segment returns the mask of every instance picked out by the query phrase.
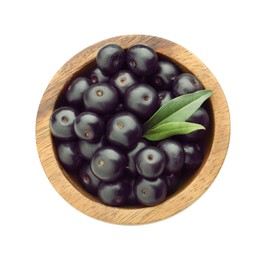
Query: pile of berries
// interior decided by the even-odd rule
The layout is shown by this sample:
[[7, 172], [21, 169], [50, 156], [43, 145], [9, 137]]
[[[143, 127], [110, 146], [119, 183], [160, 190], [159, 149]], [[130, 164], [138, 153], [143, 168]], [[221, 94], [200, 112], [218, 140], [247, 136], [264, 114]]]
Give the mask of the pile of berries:
[[[158, 54], [150, 47], [140, 44], [135, 45], [126, 50], [115, 44], [108, 44], [99, 50], [96, 59], [95, 65], [82, 75], [73, 79], [59, 98], [58, 104], [50, 119], [50, 129], [53, 136], [55, 150], [59, 161], [67, 173], [78, 181], [87, 192], [98, 197], [104, 204], [112, 206], [137, 205], [152, 206], [163, 202], [167, 196], [175, 192], [179, 186], [180, 180], [189, 171], [195, 171], [201, 164], [203, 160], [203, 151], [199, 144], [205, 137], [207, 131], [199, 130], [185, 135], [168, 138], [161, 141], [153, 142], [143, 138], [143, 125], [160, 107], [175, 97], [204, 89], [196, 77], [189, 73], [184, 73], [178, 66], [168, 59]], [[201, 107], [187, 121], [201, 124], [208, 130], [210, 119], [207, 110]]]

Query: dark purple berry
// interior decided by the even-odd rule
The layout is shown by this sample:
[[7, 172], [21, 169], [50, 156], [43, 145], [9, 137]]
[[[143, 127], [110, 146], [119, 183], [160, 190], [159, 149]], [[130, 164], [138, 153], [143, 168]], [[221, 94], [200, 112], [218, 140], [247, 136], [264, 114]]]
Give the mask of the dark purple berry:
[[185, 155], [183, 147], [180, 143], [171, 139], [166, 139], [162, 141], [156, 146], [158, 147], [164, 154], [166, 158], [165, 171], [168, 173], [176, 173], [180, 171], [184, 164], [185, 159]]
[[74, 129], [74, 122], [76, 117], [78, 113], [76, 110], [70, 107], [61, 107], [55, 110], [50, 118], [50, 129], [53, 136], [59, 138], [63, 140], [68, 140], [72, 139], [76, 137]]
[[126, 168], [128, 173], [132, 176], [136, 176], [137, 172], [136, 166], [135, 163], [135, 157], [140, 150], [148, 145], [148, 143], [145, 139], [141, 139], [137, 144], [132, 150], [128, 151], [127, 156], [127, 161], [128, 163]]
[[67, 90], [65, 95], [67, 102], [71, 105], [79, 107], [83, 104], [83, 94], [86, 89], [90, 86], [89, 81], [87, 78], [83, 77], [78, 77], [78, 78], [73, 81], [72, 81]]
[[124, 106], [127, 111], [131, 112], [140, 118], [144, 120], [148, 119], [156, 112], [159, 107], [159, 98], [157, 93], [150, 85], [143, 83], [137, 83], [129, 88], [126, 92], [124, 96]]
[[120, 46], [116, 44], [108, 44], [101, 48], [98, 52], [96, 57], [96, 61], [98, 68], [102, 71], [104, 75], [108, 75], [106, 76], [112, 75], [117, 72], [121, 69], [124, 63], [125, 55], [124, 49]]
[[97, 142], [99, 141], [103, 134], [105, 129], [103, 120], [96, 114], [92, 112], [83, 112], [76, 117], [74, 125], [75, 132], [77, 136], [81, 139], [92, 142]]
[[89, 161], [83, 164], [79, 170], [78, 174], [77, 176], [79, 181], [85, 190], [90, 193], [94, 195], [98, 194], [97, 193], [98, 188], [101, 182], [101, 180], [95, 176], [91, 170]]
[[102, 180], [107, 182], [111, 182], [116, 180], [123, 175], [126, 165], [125, 157], [119, 151], [112, 147], [102, 147], [95, 152], [91, 160], [91, 167], [92, 171], [95, 175], [97, 177]]
[[155, 51], [151, 48], [145, 45], [140, 44], [136, 44], [128, 49], [126, 53], [126, 63], [129, 69], [134, 73], [139, 76], [149, 76], [155, 72], [157, 68], [158, 64], [158, 57]]
[[95, 152], [97, 150], [105, 145], [106, 145], [106, 141], [104, 137], [102, 137], [100, 141], [96, 143], [92, 143], [85, 140], [79, 140], [78, 145], [78, 146], [80, 153], [85, 159], [90, 160]]
[[180, 178], [182, 171], [181, 171], [177, 174], [175, 173], [165, 174], [164, 177], [166, 181], [167, 187], [167, 191], [168, 191], [167, 195], [170, 195], [177, 191], [178, 186], [180, 182]]
[[119, 104], [119, 99], [118, 94], [115, 88], [111, 85], [107, 83], [99, 83], [91, 86], [84, 92], [83, 99], [85, 107], [88, 111], [91, 111], [101, 115], [108, 114], [114, 112]]
[[188, 134], [184, 135], [182, 135], [182, 140], [193, 141], [199, 140], [206, 136], [207, 131], [209, 127], [210, 122], [210, 118], [209, 115], [205, 109], [201, 107], [186, 121], [190, 122], [200, 124], [204, 126], [206, 130], [198, 130]]
[[173, 88], [172, 90], [175, 97], [180, 96], [186, 94], [192, 93], [203, 89], [203, 86], [195, 76], [189, 73], [183, 73], [176, 77], [176, 78], [173, 83]]
[[127, 89], [138, 82], [138, 78], [131, 72], [127, 70], [121, 70], [110, 79], [110, 83], [114, 86], [120, 95], [123, 96]]
[[80, 165], [82, 161], [82, 158], [79, 152], [76, 142], [63, 142], [65, 143], [60, 143], [57, 147], [57, 153], [59, 161], [60, 161], [64, 168], [71, 171], [77, 169]]
[[134, 192], [138, 201], [143, 205], [148, 206], [153, 206], [158, 204], [162, 202], [165, 198], [167, 194], [167, 186], [166, 182], [163, 177], [161, 177], [154, 179], [146, 179], [142, 177], [140, 177], [136, 179], [134, 186]]
[[101, 70], [97, 67], [93, 69], [94, 70], [89, 71], [88, 76], [92, 84], [101, 83], [108, 83], [110, 79], [109, 78], [109, 77], [104, 75]]
[[121, 112], [114, 115], [114, 116], [110, 118], [106, 126], [106, 136], [109, 142], [113, 145], [126, 149], [130, 149], [134, 147], [142, 136], [142, 127], [140, 123], [136, 117], [132, 114], [128, 112]]
[[162, 91], [158, 92], [159, 102], [160, 106], [162, 106], [168, 102], [175, 97], [173, 95], [170, 91], [164, 90]]
[[159, 150], [158, 148], [150, 146], [146, 146], [148, 147], [145, 147], [139, 151], [135, 158], [135, 162], [136, 168], [139, 174], [146, 178], [155, 178], [160, 176], [163, 172], [165, 168], [166, 159], [164, 153]]
[[197, 143], [184, 143], [183, 146], [185, 154], [185, 160], [184, 165], [186, 169], [191, 170], [195, 170], [199, 168], [203, 161], [203, 153], [200, 147]]
[[154, 87], [158, 89], [164, 90], [169, 89], [172, 87], [173, 82], [175, 79], [180, 73], [180, 72], [176, 65], [169, 61], [163, 60], [158, 62], [158, 66], [156, 71], [151, 77], [149, 81], [150, 84]]
[[103, 203], [110, 206], [121, 206], [125, 204], [127, 200], [127, 197], [128, 193], [126, 184], [121, 181], [115, 181], [117, 182], [105, 183], [101, 183], [98, 189], [98, 196]]

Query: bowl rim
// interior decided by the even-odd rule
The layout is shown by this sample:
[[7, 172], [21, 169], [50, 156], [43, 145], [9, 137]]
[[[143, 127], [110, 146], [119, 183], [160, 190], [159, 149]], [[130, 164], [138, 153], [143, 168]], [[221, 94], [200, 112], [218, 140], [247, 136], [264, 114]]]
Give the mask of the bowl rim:
[[[230, 115], [228, 105], [222, 89], [215, 77], [211, 72], [196, 56], [186, 49], [178, 44], [168, 40], [159, 37], [147, 35], [137, 35], [133, 34], [113, 37], [94, 44], [86, 48], [77, 54], [64, 64], [54, 76], [45, 91], [42, 98], [38, 109], [36, 121], [36, 143], [39, 156], [42, 166], [49, 180], [56, 190], [67, 202], [80, 211], [89, 216], [102, 221], [118, 224], [141, 224], [155, 222], [169, 217], [181, 211], [186, 208], [199, 198], [210, 186], [218, 174], [221, 168], [227, 153], [230, 139]], [[209, 153], [203, 164], [198, 170], [196, 177], [191, 181], [189, 185], [176, 194], [170, 197], [160, 204], [152, 207], [132, 208], [110, 207], [99, 202], [91, 196], [89, 196], [83, 192], [68, 179], [63, 169], [58, 163], [54, 152], [52, 140], [49, 127], [49, 120], [54, 108], [58, 96], [63, 90], [66, 85], [74, 78], [76, 73], [94, 61], [98, 50], [108, 43], [116, 43], [126, 49], [135, 44], [144, 44], [149, 46], [159, 53], [170, 58], [192, 73], [201, 81], [205, 89], [209, 89], [213, 90], [213, 94], [210, 99], [212, 105], [213, 113], [214, 131], [212, 145]]]

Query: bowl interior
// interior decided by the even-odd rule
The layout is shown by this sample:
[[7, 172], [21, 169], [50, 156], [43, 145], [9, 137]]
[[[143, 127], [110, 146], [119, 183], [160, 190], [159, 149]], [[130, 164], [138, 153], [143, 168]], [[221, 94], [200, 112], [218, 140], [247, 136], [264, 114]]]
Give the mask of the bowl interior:
[[[190, 184], [197, 175], [200, 170], [204, 165], [207, 159], [211, 149], [214, 134], [213, 115], [212, 104], [210, 100], [207, 100], [203, 105], [207, 111], [210, 117], [210, 126], [208, 130], [208, 134], [202, 140], [198, 141], [199, 144], [203, 150], [204, 156], [204, 160], [201, 166], [198, 170], [194, 171], [186, 171], [186, 173], [181, 176], [179, 180], [179, 184], [176, 191], [168, 197], [174, 196]], [[68, 87], [70, 82], [78, 77], [85, 77], [89, 74], [90, 70], [94, 68], [97, 65], [94, 59], [90, 64], [88, 64], [83, 68], [75, 73], [66, 83], [63, 87], [55, 103], [54, 110], [62, 106], [69, 106], [64, 100], [64, 95]], [[63, 167], [60, 166], [62, 171], [64, 175], [73, 186], [90, 199], [92, 199], [95, 201], [100, 202], [98, 198], [92, 195], [85, 190], [81, 185], [76, 176], [75, 172], [70, 173], [65, 171]], [[174, 60], [159, 53], [159, 57], [163, 57], [170, 60], [174, 63], [181, 69], [183, 73], [187, 72], [194, 74], [181, 64], [179, 64]], [[60, 162], [57, 157], [55, 149], [56, 145], [56, 139], [52, 137], [53, 143], [53, 151], [58, 164], [60, 165]], [[125, 208], [130, 208], [134, 207], [137, 208], [141, 208], [141, 205], [134, 206], [125, 206]]]

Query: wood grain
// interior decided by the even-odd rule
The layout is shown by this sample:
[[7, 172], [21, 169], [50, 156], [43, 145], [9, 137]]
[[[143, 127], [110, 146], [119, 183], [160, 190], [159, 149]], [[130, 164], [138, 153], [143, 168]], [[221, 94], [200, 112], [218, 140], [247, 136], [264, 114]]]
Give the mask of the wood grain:
[[[218, 173], [222, 165], [226, 155], [229, 143], [230, 133], [230, 118], [228, 106], [223, 92], [218, 82], [210, 71], [197, 57], [181, 46], [173, 42], [158, 37], [142, 35], [127, 35], [104, 40], [85, 49], [69, 60], [55, 75], [48, 86], [42, 98], [37, 115], [36, 126], [36, 140], [39, 156], [44, 170], [51, 183], [61, 196], [74, 207], [85, 214], [96, 219], [112, 223], [121, 224], [139, 224], [148, 223], [164, 219], [173, 215], [189, 206], [205, 192], [214, 180]], [[212, 143], [208, 147], [207, 155], [204, 162], [198, 171], [195, 178], [188, 185], [159, 205], [153, 207], [139, 208], [122, 208], [110, 207], [102, 204], [91, 196], [86, 194], [72, 181], [67, 176], [58, 163], [54, 152], [52, 140], [49, 128], [49, 120], [58, 97], [70, 80], [81, 70], [94, 61], [98, 50], [108, 43], [116, 43], [126, 48], [138, 43], [146, 44], [152, 48], [157, 52], [168, 57], [178, 64], [184, 69], [194, 74], [201, 81], [205, 88], [213, 90], [213, 94], [210, 100], [213, 112], [213, 122], [214, 126]]]

